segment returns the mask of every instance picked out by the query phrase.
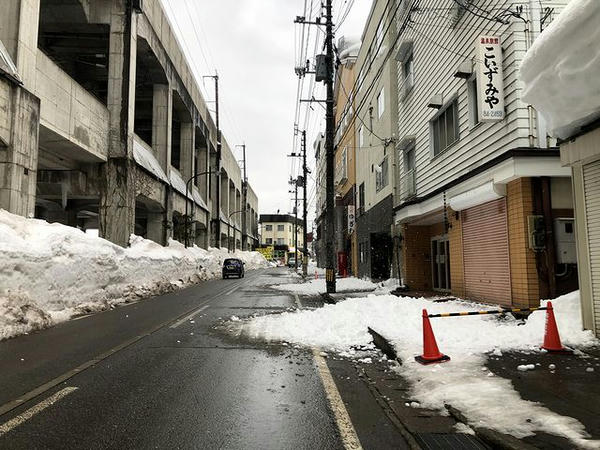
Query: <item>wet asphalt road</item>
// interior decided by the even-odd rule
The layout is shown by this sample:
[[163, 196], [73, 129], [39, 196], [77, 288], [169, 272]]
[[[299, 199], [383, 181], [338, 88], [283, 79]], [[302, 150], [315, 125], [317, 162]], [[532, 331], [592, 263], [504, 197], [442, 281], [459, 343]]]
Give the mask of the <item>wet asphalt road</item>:
[[[66, 323], [48, 330], [0, 343], [0, 406], [10, 402], [79, 366], [82, 370], [30, 400], [0, 416], [0, 448], [120, 448], [293, 449], [329, 449], [344, 448], [311, 352], [285, 346], [251, 341], [229, 335], [218, 326], [225, 318], [282, 311], [295, 305], [292, 297], [266, 288], [283, 269], [274, 269], [267, 271], [249, 271], [243, 280], [213, 280], [193, 287]], [[345, 382], [337, 384], [364, 448], [406, 448], [406, 444], [365, 389], [362, 382], [339, 376]]]

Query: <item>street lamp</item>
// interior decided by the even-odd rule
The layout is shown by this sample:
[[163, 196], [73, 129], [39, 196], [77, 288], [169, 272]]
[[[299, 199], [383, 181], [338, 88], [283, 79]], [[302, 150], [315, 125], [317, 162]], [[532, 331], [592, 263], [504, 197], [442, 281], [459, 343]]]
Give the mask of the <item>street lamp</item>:
[[[228, 236], [227, 234], [228, 242], [228, 252], [230, 251], [229, 248], [230, 231], [231, 227], [231, 216], [238, 213], [242, 213], [246, 211], [245, 207], [244, 209], [236, 211], [233, 212], [229, 214], [228, 219]], [[234, 251], [235, 249], [235, 242], [234, 244]]]
[[185, 230], [184, 245], [186, 249], [189, 245], [189, 236], [188, 238], [189, 233], [188, 231], [189, 227], [188, 206], [189, 196], [188, 198], [189, 192], [189, 186], [192, 181], [198, 177], [204, 175], [215, 173], [218, 172], [210, 170], [212, 171], [206, 171], [198, 173], [189, 178], [186, 183], [185, 206], [185, 217], [184, 222], [185, 226]]

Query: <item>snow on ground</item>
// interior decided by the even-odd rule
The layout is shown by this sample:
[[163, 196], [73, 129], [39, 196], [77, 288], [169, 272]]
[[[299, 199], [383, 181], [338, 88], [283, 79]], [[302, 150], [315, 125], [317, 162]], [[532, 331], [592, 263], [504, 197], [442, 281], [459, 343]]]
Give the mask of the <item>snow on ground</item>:
[[[523, 400], [513, 388], [510, 380], [495, 376], [484, 367], [488, 353], [499, 357], [503, 351], [516, 350], [538, 352], [544, 336], [545, 311], [534, 311], [524, 323], [509, 316], [503, 318], [491, 315], [430, 319], [440, 350], [453, 358], [449, 363], [423, 366], [414, 361], [414, 356], [422, 354], [422, 309], [426, 308], [429, 313], [452, 312], [485, 309], [490, 307], [462, 301], [434, 303], [425, 299], [372, 294], [366, 297], [351, 299], [315, 310], [304, 310], [254, 318], [245, 323], [244, 332], [252, 337], [293, 343], [345, 354], [352, 353], [352, 347], [370, 345], [371, 337], [367, 330], [368, 325], [391, 340], [403, 362], [396, 370], [412, 382], [412, 396], [421, 406], [442, 410], [445, 404], [450, 404], [463, 412], [473, 426], [485, 426], [520, 438], [532, 434], [538, 430], [566, 437], [582, 447], [598, 448], [598, 443], [587, 441], [584, 426], [575, 419], [558, 415], [537, 403]], [[582, 331], [578, 291], [558, 298], [552, 301], [563, 344], [572, 346], [599, 345], [590, 331]]]
[[166, 248], [151, 241], [132, 235], [129, 248], [123, 248], [75, 228], [34, 219], [29, 219], [0, 210], [0, 340], [52, 325], [82, 313], [102, 310], [119, 303], [135, 300], [180, 288], [192, 283], [220, 276], [222, 260], [234, 256], [243, 260], [248, 270], [266, 266], [266, 261], [262, 255], [256, 252], [238, 252], [234, 254], [218, 249], [185, 248], [179, 242], [171, 240]]
[[[326, 291], [326, 282], [324, 276], [317, 279], [310, 279], [303, 283], [295, 283], [272, 285], [271, 287], [275, 289], [295, 293], [301, 295], [315, 295]], [[374, 283], [368, 280], [365, 280], [352, 277], [340, 278], [336, 280], [336, 292], [342, 292], [374, 290], [382, 287], [382, 283]]]
[[598, 43], [600, 39], [600, 0], [572, 0], [558, 16], [536, 39], [523, 60], [520, 71], [520, 77], [524, 84], [522, 99], [535, 107], [547, 121], [550, 135], [561, 138], [567, 138], [581, 126], [591, 122], [600, 115], [599, 99], [600, 95], [600, 47]]

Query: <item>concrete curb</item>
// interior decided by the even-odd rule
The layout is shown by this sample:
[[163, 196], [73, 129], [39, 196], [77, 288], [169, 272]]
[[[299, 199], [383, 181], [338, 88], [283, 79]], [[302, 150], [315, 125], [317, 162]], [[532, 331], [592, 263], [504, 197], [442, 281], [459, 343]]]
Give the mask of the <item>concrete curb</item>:
[[[507, 450], [535, 450], [538, 448], [524, 442], [513, 436], [495, 431], [491, 429], [483, 427], [472, 427], [478, 438], [479, 438], [494, 449]], [[470, 426], [465, 416], [456, 408], [446, 403], [445, 407], [454, 419], [468, 426]]]
[[395, 350], [391, 344], [387, 339], [377, 332], [370, 327], [368, 327], [368, 332], [372, 335], [374, 345], [388, 357], [388, 359], [397, 360], [401, 365], [401, 361], [398, 358], [398, 356]]

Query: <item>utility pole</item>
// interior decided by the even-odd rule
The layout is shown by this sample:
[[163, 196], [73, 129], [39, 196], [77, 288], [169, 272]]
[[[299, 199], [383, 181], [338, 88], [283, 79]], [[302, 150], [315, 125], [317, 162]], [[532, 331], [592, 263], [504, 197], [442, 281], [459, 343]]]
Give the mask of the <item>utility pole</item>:
[[306, 152], [307, 154], [306, 141], [306, 132], [304, 129], [302, 132], [303, 166], [303, 189], [304, 187], [303, 196], [303, 261], [302, 266], [303, 276], [306, 277], [307, 275], [308, 253], [307, 240], [307, 177], [308, 173]]
[[246, 166], [246, 144], [244, 143], [239, 146], [243, 148], [243, 170], [242, 193], [242, 203], [243, 201], [242, 210], [242, 251], [248, 250], [247, 241], [247, 196], [248, 184]]
[[326, 161], [326, 289], [327, 293], [336, 293], [335, 265], [335, 243], [334, 190], [334, 127], [335, 129], [334, 116], [333, 74], [334, 68], [333, 35], [332, 10], [332, 0], [326, 0], [326, 37], [325, 41], [326, 49], [326, 78], [325, 82], [326, 86], [326, 134], [325, 139]]
[[221, 245], [220, 239], [221, 233], [221, 219], [220, 215], [221, 209], [221, 174], [222, 154], [222, 150], [219, 109], [219, 77], [217, 72], [215, 75], [204, 76], [203, 78], [213, 78], [215, 82], [215, 117], [217, 133], [216, 164], [215, 170], [216, 174], [216, 189], [217, 217], [212, 219], [215, 227], [215, 246], [220, 249]]
[[295, 183], [295, 196], [294, 215], [295, 213], [294, 222], [294, 238], [295, 258], [295, 270], [297, 273], [298, 263], [298, 225], [297, 227], [298, 219], [298, 181], [296, 178]]
[[[325, 141], [326, 163], [326, 206], [325, 225], [326, 257], [326, 293], [336, 293], [335, 264], [335, 250], [334, 181], [334, 135], [335, 131], [333, 86], [334, 66], [332, 9], [332, 0], [326, 0], [325, 5], [326, 10], [325, 23], [326, 28], [325, 35], [325, 43], [326, 55], [316, 55], [316, 64], [315, 71], [310, 71], [308, 67], [297, 67], [296, 72], [299, 77], [303, 77], [306, 73], [314, 73], [316, 81], [324, 81], [326, 86], [326, 124]], [[312, 22], [301, 16], [297, 16], [294, 23], [322, 26], [323, 24], [320, 18]], [[300, 99], [300, 102], [323, 102], [323, 100], [311, 99]], [[325, 68], [321, 65], [323, 61]]]

